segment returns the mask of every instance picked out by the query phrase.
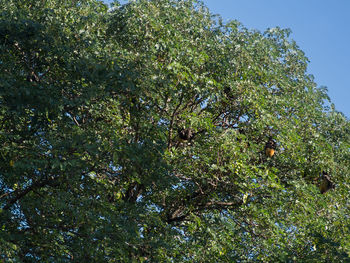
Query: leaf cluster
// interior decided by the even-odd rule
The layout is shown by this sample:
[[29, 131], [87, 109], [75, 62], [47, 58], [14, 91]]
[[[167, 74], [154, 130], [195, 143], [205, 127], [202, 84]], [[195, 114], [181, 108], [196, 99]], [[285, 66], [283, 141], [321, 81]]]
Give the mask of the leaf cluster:
[[[319, 88], [307, 71], [308, 58], [290, 37], [290, 30], [274, 28], [261, 32], [247, 29], [236, 20], [223, 24], [220, 17], [213, 16], [200, 0], [135, 0], [123, 5], [116, 2], [113, 10], [97, 0], [75, 1], [51, 1], [0, 0], [0, 144], [0, 261], [13, 262], [287, 262], [348, 262], [350, 254], [348, 209], [350, 124], [347, 118], [330, 104], [326, 88]], [[330, 175], [335, 188], [322, 195], [318, 189], [324, 172]], [[275, 155], [265, 156], [265, 145], [271, 137], [276, 143]], [[190, 131], [189, 139], [181, 135], [181, 131]]]

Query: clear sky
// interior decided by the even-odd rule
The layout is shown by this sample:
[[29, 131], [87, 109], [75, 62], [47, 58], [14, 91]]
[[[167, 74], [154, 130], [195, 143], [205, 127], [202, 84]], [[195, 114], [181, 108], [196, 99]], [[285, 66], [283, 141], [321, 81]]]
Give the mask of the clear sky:
[[[350, 118], [350, 83], [348, 79], [350, 76], [350, 0], [202, 0], [212, 13], [221, 15], [225, 21], [234, 19], [240, 21], [243, 25], [249, 29], [256, 29], [262, 31], [269, 28], [278, 26], [282, 28], [290, 28], [292, 31], [291, 38], [295, 40], [301, 49], [303, 50], [310, 61], [308, 72], [314, 75], [316, 83], [320, 86], [327, 86], [329, 95], [336, 108]], [[119, 1], [124, 4], [127, 1]]]

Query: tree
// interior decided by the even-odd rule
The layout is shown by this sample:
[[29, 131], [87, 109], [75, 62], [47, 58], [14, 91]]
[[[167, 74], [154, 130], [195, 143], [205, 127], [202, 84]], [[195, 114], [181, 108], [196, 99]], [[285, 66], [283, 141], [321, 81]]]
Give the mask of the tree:
[[[348, 212], [350, 126], [347, 118], [330, 104], [326, 88], [317, 88], [312, 76], [307, 74], [307, 57], [289, 37], [290, 31], [274, 27], [263, 33], [247, 29], [235, 20], [224, 25], [219, 17], [214, 17], [199, 0], [137, 0], [121, 6], [116, 2], [113, 10], [97, 0], [75, 1], [54, 1], [1, 0], [0, 47], [0, 140], [2, 147], [0, 151], [0, 238], [1, 260], [8, 262], [284, 262], [348, 262], [350, 253]], [[321, 195], [319, 187], [323, 173], [329, 174], [335, 188]], [[273, 157], [265, 156], [265, 145], [271, 137], [277, 145]], [[182, 134], [191, 133], [187, 141]]]

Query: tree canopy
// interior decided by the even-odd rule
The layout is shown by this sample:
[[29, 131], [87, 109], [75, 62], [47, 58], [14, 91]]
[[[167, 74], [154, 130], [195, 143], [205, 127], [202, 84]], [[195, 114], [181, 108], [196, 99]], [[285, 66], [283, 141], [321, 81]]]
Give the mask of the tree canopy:
[[[348, 119], [331, 104], [325, 87], [319, 88], [307, 71], [308, 59], [291, 38], [289, 29], [271, 28], [263, 32], [247, 29], [237, 21], [223, 23], [219, 16], [213, 16], [202, 2], [194, 0], [135, 0], [123, 5], [115, 1], [113, 9], [96, 0], [52, 0], [48, 1], [0, 0], [0, 261], [9, 262], [350, 262], [350, 205], [348, 200], [350, 157], [350, 127]], [[275, 150], [266, 155], [266, 146]]]

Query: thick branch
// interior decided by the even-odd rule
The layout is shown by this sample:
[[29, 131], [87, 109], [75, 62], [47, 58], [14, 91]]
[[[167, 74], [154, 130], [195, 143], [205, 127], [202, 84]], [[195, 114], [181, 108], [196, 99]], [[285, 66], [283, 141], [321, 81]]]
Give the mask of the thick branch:
[[30, 192], [34, 190], [50, 184], [53, 182], [53, 179], [46, 179], [42, 181], [38, 181], [34, 183], [25, 189], [23, 190], [16, 190], [14, 193], [14, 195], [7, 203], [3, 208], [3, 210], [8, 210], [14, 204], [29, 193]]
[[176, 116], [179, 109], [181, 105], [183, 100], [184, 94], [182, 93], [180, 98], [180, 102], [179, 103], [174, 110], [174, 111], [171, 117], [169, 129], [168, 138], [168, 149], [170, 149], [172, 142], [171, 144], [172, 140], [172, 136], [173, 128], [175, 119], [175, 115]]

